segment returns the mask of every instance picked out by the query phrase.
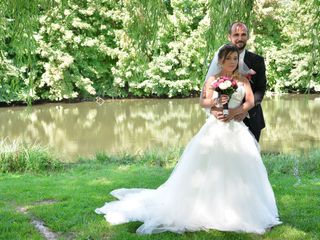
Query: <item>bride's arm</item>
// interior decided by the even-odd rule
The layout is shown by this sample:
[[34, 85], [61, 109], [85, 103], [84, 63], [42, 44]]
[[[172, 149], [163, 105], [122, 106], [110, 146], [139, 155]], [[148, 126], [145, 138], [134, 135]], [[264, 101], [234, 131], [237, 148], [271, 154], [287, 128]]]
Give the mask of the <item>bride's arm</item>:
[[215, 79], [212, 75], [205, 83], [202, 89], [200, 100], [200, 106], [204, 108], [210, 108], [216, 104], [216, 99], [214, 99], [212, 98], [214, 90], [212, 86], [212, 83]]

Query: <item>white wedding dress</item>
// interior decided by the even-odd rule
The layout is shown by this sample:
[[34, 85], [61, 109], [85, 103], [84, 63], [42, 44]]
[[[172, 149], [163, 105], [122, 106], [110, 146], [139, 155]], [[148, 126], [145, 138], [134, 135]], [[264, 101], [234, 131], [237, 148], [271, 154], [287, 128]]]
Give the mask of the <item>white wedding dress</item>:
[[[214, 229], [224, 231], [234, 231], [249, 232], [261, 234], [268, 228], [280, 224], [277, 208], [273, 191], [268, 179], [267, 173], [261, 158], [258, 144], [244, 123], [233, 121], [226, 123], [220, 121], [211, 115], [200, 130], [191, 140], [186, 147], [180, 159], [172, 173], [166, 182], [156, 189], [117, 189], [110, 193], [120, 200], [106, 203], [103, 207], [96, 209], [96, 213], [105, 215], [106, 220], [112, 224], [119, 224], [131, 221], [140, 221], [144, 223], [137, 229], [137, 233], [144, 234], [157, 233], [167, 231], [182, 233], [186, 231], [193, 231]], [[232, 96], [229, 103], [229, 109], [241, 105], [245, 94], [245, 89], [241, 84]]]

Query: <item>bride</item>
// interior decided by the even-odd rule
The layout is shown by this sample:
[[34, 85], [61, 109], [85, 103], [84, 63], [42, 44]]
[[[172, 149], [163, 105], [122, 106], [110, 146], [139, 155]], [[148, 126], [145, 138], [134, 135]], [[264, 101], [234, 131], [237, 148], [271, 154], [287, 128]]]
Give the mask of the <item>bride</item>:
[[277, 208], [273, 191], [260, 155], [258, 143], [243, 122], [232, 121], [233, 116], [243, 112], [247, 112], [253, 105], [253, 94], [248, 80], [240, 75], [238, 68], [239, 53], [236, 47], [227, 44], [221, 47], [216, 55], [217, 60], [214, 64], [217, 71], [205, 81], [200, 100], [201, 107], [209, 108], [218, 103], [214, 97], [215, 92], [211, 84], [219, 77], [224, 76], [232, 77], [237, 83], [238, 87], [229, 100], [225, 94], [220, 98], [223, 104], [228, 101], [229, 113], [225, 121], [220, 121], [211, 115], [197, 134], [189, 142], [175, 168], [166, 182], [156, 189], [117, 189], [110, 193], [120, 201], [107, 202], [103, 207], [96, 209], [96, 213], [105, 215], [106, 220], [111, 224], [119, 224], [131, 221], [140, 221], [144, 223], [137, 229], [137, 233], [144, 234], [157, 233], [167, 231], [182, 233], [188, 231], [194, 231], [214, 229], [224, 231], [248, 232], [262, 234], [271, 227], [280, 224]]

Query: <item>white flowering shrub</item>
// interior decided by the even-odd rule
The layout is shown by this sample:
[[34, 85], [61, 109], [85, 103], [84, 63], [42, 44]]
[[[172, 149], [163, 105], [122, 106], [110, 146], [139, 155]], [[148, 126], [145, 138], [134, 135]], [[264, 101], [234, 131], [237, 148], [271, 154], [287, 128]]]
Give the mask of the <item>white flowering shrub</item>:
[[96, 96], [107, 97], [126, 97], [130, 96], [147, 97], [159, 96], [163, 97], [190, 96], [198, 94], [213, 53], [219, 45], [227, 41], [226, 37], [228, 25], [233, 21], [242, 19], [252, 27], [251, 46], [266, 58], [269, 89], [276, 91], [303, 91], [309, 89], [320, 92], [319, 67], [319, 31], [320, 21], [317, 11], [320, 1], [312, 0], [305, 3], [299, 0], [289, 1], [264, 0], [246, 1], [225, 1], [223, 5], [213, 0], [192, 1], [188, 0], [121, 0], [117, 1], [107, 0], [56, 0], [52, 1], [32, 0], [18, 2], [12, 1], [0, 1], [0, 102], [24, 101], [29, 103], [36, 100], [92, 99]]
[[47, 90], [42, 92], [41, 98], [55, 100], [59, 100], [73, 98], [85, 98], [96, 95], [103, 96], [121, 96], [125, 93], [113, 83], [113, 76], [111, 70], [115, 64], [117, 56], [115, 48], [116, 44], [114, 41], [117, 28], [122, 28], [120, 14], [117, 10], [117, 3], [107, 0], [93, 1], [89, 0], [83, 1], [67, 1], [64, 5], [57, 0], [58, 4], [39, 18], [40, 26], [40, 30], [34, 36], [39, 45], [37, 51], [41, 58], [41, 62], [43, 66], [43, 72], [40, 79], [38, 88]]
[[256, 27], [255, 32], [255, 47], [260, 50], [266, 58], [266, 62], [269, 88], [277, 92], [290, 91], [303, 91], [310, 90], [320, 92], [320, 68], [319, 63], [320, 61], [318, 36], [320, 23], [319, 12], [319, 4], [314, 1], [274, 1], [257, 0], [255, 6], [255, 21], [253, 25]]
[[[118, 58], [116, 65], [112, 70], [115, 78], [115, 84], [122, 86], [128, 85], [128, 89], [131, 94], [137, 96], [166, 96], [170, 97], [177, 96], [190, 96], [190, 92], [199, 91], [199, 86], [202, 81], [206, 41], [204, 33], [209, 28], [209, 20], [206, 14], [206, 1], [192, 1], [172, 0], [170, 12], [167, 12], [167, 21], [160, 22], [156, 37], [146, 44], [146, 48], [143, 52], [138, 48], [135, 40], [130, 38], [125, 29], [119, 30], [116, 34], [118, 45], [121, 52]], [[130, 24], [131, 18], [124, 18], [124, 27]], [[130, 15], [129, 11], [125, 15]]]

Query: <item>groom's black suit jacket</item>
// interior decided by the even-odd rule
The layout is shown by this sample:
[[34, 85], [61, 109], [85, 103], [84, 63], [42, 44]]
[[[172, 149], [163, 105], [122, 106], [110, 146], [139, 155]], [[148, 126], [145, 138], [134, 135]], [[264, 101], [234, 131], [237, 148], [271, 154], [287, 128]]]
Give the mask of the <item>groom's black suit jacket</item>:
[[250, 81], [253, 93], [254, 93], [255, 106], [249, 111], [250, 118], [245, 118], [244, 123], [248, 126], [250, 130], [255, 136], [258, 141], [261, 130], [265, 127], [265, 123], [263, 114], [261, 106], [261, 102], [264, 96], [266, 89], [266, 77], [265, 72], [266, 70], [265, 65], [264, 58], [254, 53], [250, 52], [246, 50], [244, 58], [244, 61], [249, 68], [254, 70], [257, 74], [252, 75]]

